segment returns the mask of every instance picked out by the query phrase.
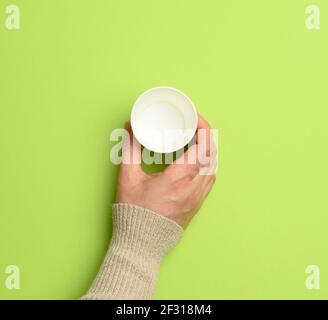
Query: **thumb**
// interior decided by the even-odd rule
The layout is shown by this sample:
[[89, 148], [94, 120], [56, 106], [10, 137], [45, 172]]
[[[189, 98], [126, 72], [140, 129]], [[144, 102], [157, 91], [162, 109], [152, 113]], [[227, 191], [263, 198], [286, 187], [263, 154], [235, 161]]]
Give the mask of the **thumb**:
[[141, 160], [141, 146], [134, 136], [132, 130], [131, 126], [128, 121], [125, 125], [125, 130], [124, 141], [122, 147], [122, 157], [121, 172], [130, 174], [137, 173], [142, 173]]

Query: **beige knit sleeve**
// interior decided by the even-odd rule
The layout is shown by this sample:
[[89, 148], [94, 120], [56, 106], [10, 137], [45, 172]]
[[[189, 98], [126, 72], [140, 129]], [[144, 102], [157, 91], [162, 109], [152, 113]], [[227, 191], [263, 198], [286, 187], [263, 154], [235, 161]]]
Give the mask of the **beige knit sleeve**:
[[147, 209], [127, 204], [113, 204], [113, 234], [111, 243], [108, 251], [100, 270], [89, 291], [82, 299], [87, 300], [141, 299], [150, 299], [154, 298], [156, 283], [160, 265], [162, 260], [169, 250], [175, 245], [182, 235], [183, 229], [173, 221], [157, 214]]

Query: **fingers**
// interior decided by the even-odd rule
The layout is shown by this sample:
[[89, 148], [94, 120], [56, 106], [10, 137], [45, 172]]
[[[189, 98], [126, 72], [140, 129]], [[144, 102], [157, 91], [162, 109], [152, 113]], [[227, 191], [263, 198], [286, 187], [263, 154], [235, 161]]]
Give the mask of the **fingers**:
[[[202, 169], [201, 167], [199, 174], [198, 174], [193, 178], [192, 183], [196, 186], [195, 188], [203, 189], [203, 186], [210, 182], [213, 182], [213, 184], [216, 180], [216, 174], [214, 170], [210, 167], [203, 167]], [[204, 172], [201, 171], [204, 170]]]
[[204, 184], [202, 191], [202, 201], [204, 201], [206, 197], [207, 197], [211, 190], [216, 180], [216, 177], [215, 176], [211, 176], [212, 178], [207, 180]]
[[197, 136], [198, 153], [198, 157], [199, 161], [203, 166], [207, 166], [211, 164], [210, 163], [211, 157], [215, 157], [216, 155], [216, 149], [213, 135], [212, 134], [211, 128], [208, 122], [203, 118], [199, 115], [198, 116]]
[[191, 179], [196, 176], [199, 172], [200, 165], [197, 161], [197, 145], [192, 145], [186, 152], [180, 156], [180, 158], [175, 161], [169, 166], [168, 166], [164, 172], [164, 174], [168, 176], [173, 180], [179, 180], [187, 176], [189, 176]]
[[199, 175], [202, 176], [215, 175], [217, 171], [218, 163], [217, 157], [216, 153], [214, 154], [213, 154], [209, 157], [207, 165], [203, 165], [200, 169], [199, 171]]
[[201, 149], [206, 155], [210, 155], [209, 150], [210, 152], [211, 144], [211, 139], [210, 132], [211, 128], [208, 122], [203, 118], [199, 115], [198, 116], [197, 133], [196, 137], [197, 139], [197, 143], [201, 148]]
[[184, 154], [167, 168], [165, 174], [171, 174], [173, 179], [181, 179], [184, 175], [188, 175], [194, 177], [198, 175], [211, 175], [215, 174], [216, 170], [216, 155], [217, 153], [215, 145], [214, 138], [211, 131], [211, 128], [207, 121], [199, 115], [198, 118], [198, 123], [196, 137], [196, 144], [191, 146]]

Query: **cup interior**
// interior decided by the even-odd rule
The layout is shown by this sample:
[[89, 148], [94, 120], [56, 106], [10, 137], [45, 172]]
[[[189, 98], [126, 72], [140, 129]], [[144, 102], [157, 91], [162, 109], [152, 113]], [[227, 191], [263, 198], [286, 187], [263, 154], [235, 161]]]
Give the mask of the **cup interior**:
[[152, 151], [160, 153], [167, 153], [176, 151], [182, 148], [189, 143], [195, 134], [197, 126], [197, 112], [191, 100], [184, 94], [177, 89], [166, 87], [157, 87], [149, 90], [142, 94], [137, 100], [134, 105], [131, 116], [131, 124], [135, 137], [143, 146]]

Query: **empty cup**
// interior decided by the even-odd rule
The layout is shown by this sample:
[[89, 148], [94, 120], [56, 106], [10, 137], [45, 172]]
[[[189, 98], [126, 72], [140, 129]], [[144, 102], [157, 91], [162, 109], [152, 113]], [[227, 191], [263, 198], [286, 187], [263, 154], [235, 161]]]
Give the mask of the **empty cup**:
[[198, 121], [196, 109], [191, 100], [183, 93], [175, 88], [165, 87], [156, 87], [145, 92], [138, 98], [133, 107], [131, 117], [131, 125], [134, 134], [139, 143], [149, 150], [159, 153], [171, 153], [179, 150], [188, 144], [194, 136], [197, 128], [197, 121]]

